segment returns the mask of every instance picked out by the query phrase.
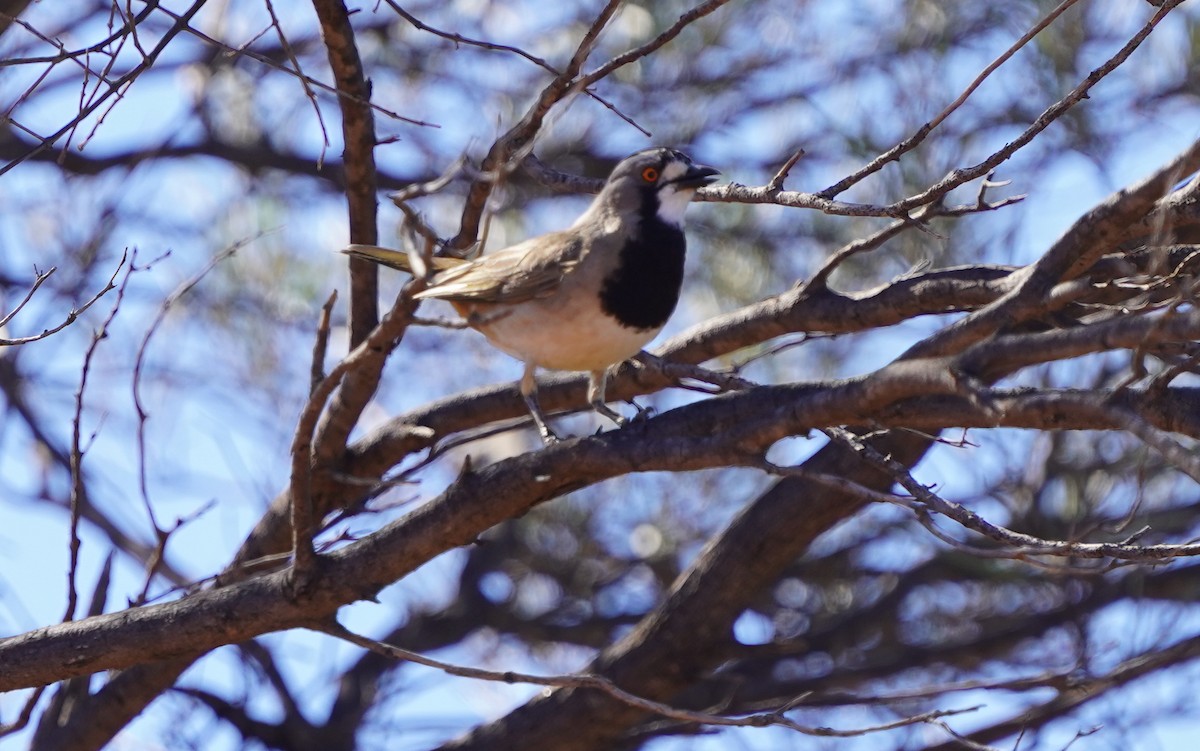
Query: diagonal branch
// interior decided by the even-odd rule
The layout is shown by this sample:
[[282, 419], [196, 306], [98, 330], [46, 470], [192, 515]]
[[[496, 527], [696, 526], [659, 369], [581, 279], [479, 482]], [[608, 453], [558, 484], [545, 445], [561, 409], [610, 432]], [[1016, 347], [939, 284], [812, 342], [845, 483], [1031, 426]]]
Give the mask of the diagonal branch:
[[954, 323], [911, 348], [905, 357], [928, 357], [960, 349], [1001, 329], [1025, 321], [1045, 311], [1046, 300], [1055, 284], [1066, 280], [1071, 269], [1088, 267], [1103, 254], [1111, 251], [1124, 236], [1128, 225], [1141, 219], [1155, 208], [1159, 199], [1168, 194], [1181, 175], [1189, 175], [1200, 169], [1200, 139], [1169, 163], [1135, 185], [1118, 191], [1079, 218], [1035, 264], [1022, 270], [1019, 284], [1004, 296], [985, 308]]
[[145, 55], [141, 61], [124, 74], [113, 80], [101, 91], [97, 91], [92, 100], [80, 108], [79, 112], [66, 124], [49, 136], [39, 137], [39, 143], [6, 164], [0, 167], [0, 175], [4, 174], [26, 160], [49, 148], [114, 97], [119, 97], [135, 79], [155, 64], [158, 58], [174, 38], [189, 28], [192, 19], [204, 5], [205, 0], [195, 0], [185, 12], [175, 17], [175, 21], [169, 29], [164, 32], [157, 45]]
[[458, 234], [447, 243], [447, 248], [462, 254], [476, 242], [487, 201], [497, 181], [506, 174], [516, 157], [523, 157], [540, 129], [545, 118], [553, 106], [563, 99], [576, 88], [572, 82], [595, 45], [600, 33], [617, 10], [621, 0], [608, 0], [581, 40], [568, 64], [541, 92], [535, 102], [515, 126], [494, 142], [482, 164], [482, 175], [472, 182], [465, 201]]
[[652, 40], [632, 50], [626, 52], [612, 59], [593, 71], [581, 77], [575, 82], [576, 86], [585, 88], [609, 75], [617, 69], [643, 58], [659, 49], [677, 36], [685, 28], [692, 23], [712, 13], [731, 0], [706, 0], [680, 16], [674, 24]]
[[965, 102], [991, 74], [1052, 23], [1079, 0], [1063, 0], [983, 70], [952, 103], [908, 138], [874, 159], [859, 170], [820, 192], [821, 197], [833, 198], [882, 168], [887, 164], [895, 161], [922, 143], [928, 135]]
[[1087, 98], [1092, 88], [1109, 74], [1124, 63], [1168, 14], [1185, 0], [1165, 0], [1153, 16], [1118, 52], [1092, 71], [1073, 89], [1064, 97], [1050, 106], [1023, 132], [1003, 147], [979, 163], [970, 167], [955, 170], [934, 185], [921, 193], [894, 203], [890, 208], [899, 213], [939, 200], [955, 188], [989, 173], [1029, 143], [1071, 108]]

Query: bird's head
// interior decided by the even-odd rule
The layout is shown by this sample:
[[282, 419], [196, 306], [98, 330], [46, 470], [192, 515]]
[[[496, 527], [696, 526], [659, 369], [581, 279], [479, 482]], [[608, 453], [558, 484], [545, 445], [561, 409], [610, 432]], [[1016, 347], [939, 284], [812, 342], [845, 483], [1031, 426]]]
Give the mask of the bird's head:
[[669, 148], [654, 148], [635, 153], [620, 162], [610, 175], [597, 201], [607, 203], [620, 213], [633, 212], [655, 214], [660, 220], [674, 226], [682, 226], [685, 208], [698, 188], [716, 181], [721, 172], [711, 167], [695, 164], [685, 153]]

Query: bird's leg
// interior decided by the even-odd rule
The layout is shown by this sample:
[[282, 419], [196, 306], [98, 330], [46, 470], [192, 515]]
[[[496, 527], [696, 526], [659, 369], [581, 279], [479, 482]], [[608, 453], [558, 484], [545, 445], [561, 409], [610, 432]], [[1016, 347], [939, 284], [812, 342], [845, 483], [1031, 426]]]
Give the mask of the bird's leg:
[[594, 411], [610, 419], [619, 426], [623, 427], [628, 423], [627, 419], [607, 406], [605, 399], [608, 372], [607, 368], [601, 370], [591, 371], [589, 375], [588, 400]]
[[519, 384], [519, 388], [524, 400], [542, 440], [545, 445], [549, 446], [560, 440], [559, 436], [549, 427], [536, 399], [537, 393], [537, 384], [535, 378], [535, 366], [527, 363]]
[[[643, 350], [632, 358], [626, 361], [629, 364], [636, 370], [644, 370], [651, 368], [659, 367], [661, 363], [661, 359]], [[633, 422], [639, 422], [648, 419], [654, 412], [653, 408], [642, 407], [632, 396], [631, 398], [624, 400], [636, 410], [636, 414], [632, 419]]]

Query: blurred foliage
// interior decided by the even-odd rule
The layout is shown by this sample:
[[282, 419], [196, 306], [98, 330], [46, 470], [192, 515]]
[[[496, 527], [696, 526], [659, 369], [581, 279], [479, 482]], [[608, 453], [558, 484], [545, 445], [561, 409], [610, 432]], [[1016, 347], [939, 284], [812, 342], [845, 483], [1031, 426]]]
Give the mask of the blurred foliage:
[[[16, 165], [0, 178], [0, 310], [19, 303], [38, 269], [58, 268], [40, 293], [8, 326], [9, 337], [39, 332], [100, 289], [129, 248], [138, 267], [91, 371], [84, 416], [90, 493], [97, 510], [135, 540], [149, 541], [137, 504], [131, 371], [146, 333], [166, 297], [226, 247], [245, 245], [172, 306], [148, 346], [140, 386], [149, 396], [149, 497], [176, 516], [217, 501], [202, 522], [220, 530], [203, 556], [181, 542], [167, 558], [190, 578], [217, 570], [287, 476], [286, 447], [307, 390], [311, 346], [320, 303], [347, 284], [338, 249], [346, 242], [338, 105], [325, 91], [310, 100], [291, 68], [325, 82], [331, 77], [309, 6], [275, 1], [286, 48], [260, 3], [211, 3], [118, 100], [33, 157], [31, 131], [45, 136], [69, 122], [95, 85], [73, 60], [39, 61], [58, 51], [30, 28], [75, 49], [99, 42], [117, 21], [109, 2], [34, 3], [0, 39], [1, 158]], [[1048, 687], [1108, 666], [1150, 643], [1171, 643], [1195, 631], [1195, 574], [1189, 567], [1064, 575], [1009, 561], [975, 558], [934, 540], [910, 515], [876, 507], [830, 535], [738, 621], [738, 652], [686, 701], [695, 707], [771, 708], [804, 693], [817, 725], [863, 724], [940, 706], [945, 696], [916, 688], [1041, 676]], [[593, 92], [652, 134], [650, 138], [584, 94], [554, 114], [533, 152], [560, 171], [599, 177], [623, 154], [653, 144], [679, 145], [744, 185], [764, 185], [798, 147], [806, 151], [787, 181], [788, 188], [818, 192], [907, 136], [947, 106], [983, 67], [1056, 3], [873, 0], [856, 3], [789, 2], [731, 3], [657, 52], [593, 86]], [[485, 662], [500, 639], [524, 663], [571, 667], [626, 631], [657, 603], [707, 539], [763, 486], [754, 472], [625, 477], [537, 509], [396, 588], [398, 641]], [[997, 171], [1001, 195], [1030, 194], [1022, 204], [907, 234], [840, 269], [837, 289], [864, 290], [924, 264], [1021, 263], [1034, 259], [1076, 213], [1195, 137], [1200, 98], [1194, 76], [1200, 13], [1186, 5], [1093, 95]], [[1197, 535], [1194, 488], [1130, 440], [1084, 433], [1030, 437], [1001, 433], [977, 448], [937, 447], [922, 469], [1017, 530], [1062, 537], [1100, 528], [1120, 540], [1149, 523], [1154, 538]], [[354, 18], [374, 95], [382, 188], [434, 178], [462, 154], [474, 165], [547, 79], [547, 71], [514, 53], [452, 42], [412, 27], [385, 5], [364, 4]], [[1080, 2], [993, 75], [923, 146], [851, 190], [844, 199], [888, 204], [1003, 146], [1124, 42], [1146, 18], [1149, 6], [1127, 0]], [[687, 297], [667, 334], [784, 290], [812, 273], [832, 251], [884, 223], [775, 207], [707, 203], [692, 207]], [[0, 350], [0, 386], [6, 418], [0, 430], [0, 490], [11, 508], [67, 504], [66, 454], [82, 358], [113, 298], [105, 298], [79, 324], [35, 345]], [[402, 5], [423, 23], [462, 37], [515, 47], [560, 67], [597, 10], [594, 2], [426, 0]], [[519, 368], [469, 333], [432, 330], [414, 333], [394, 362], [375, 419], [472, 386], [515, 378]], [[815, 341], [750, 366], [756, 379], [795, 380], [853, 374], [884, 363], [921, 330], [919, 320], [897, 329]], [[519, 172], [492, 201], [490, 249], [569, 223], [585, 199], [555, 195]], [[589, 69], [666, 29], [690, 2], [627, 2], [602, 37]], [[437, 690], [424, 681], [392, 678], [360, 732], [369, 739], [391, 710]], [[418, 206], [442, 237], [455, 234], [466, 179]], [[102, 46], [83, 61], [123, 71], [140, 57], [130, 41]], [[425, 497], [454, 474], [445, 461], [393, 500]], [[139, 28], [141, 48], [154, 44], [173, 23], [167, 12], [153, 12]], [[176, 741], [205, 749], [207, 731], [173, 723]], [[693, 731], [661, 722], [633, 737], [632, 746], [662, 736]], [[470, 702], [488, 716], [516, 695], [478, 694]], [[405, 748], [452, 734], [456, 728], [414, 728]], [[1123, 640], [1112, 618], [1137, 612], [1137, 644]], [[1132, 722], [1117, 693], [1091, 712]], [[132, 561], [121, 594], [137, 593], [138, 552], [119, 544]], [[287, 702], [260, 699], [255, 713], [287, 720]], [[398, 214], [384, 199], [382, 237], [397, 238]], [[14, 603], [0, 617], [14, 632], [29, 620]], [[694, 397], [668, 392], [648, 401], [659, 410]], [[746, 747], [769, 747], [778, 737], [739, 733]], [[1193, 698], [1181, 696], [1162, 713], [1197, 712]], [[1013, 692], [1010, 709], [1034, 705], [1041, 694]], [[779, 449], [803, 457], [819, 442], [812, 438]], [[384, 273], [385, 304], [401, 281]], [[914, 728], [895, 747], [929, 740]], [[837, 748], [879, 748], [870, 737]], [[1083, 716], [1065, 721], [1070, 734], [1088, 724]], [[346, 350], [339, 330], [330, 358]], [[909, 692], [904, 702], [869, 699]], [[950, 202], [975, 200], [964, 188]]]

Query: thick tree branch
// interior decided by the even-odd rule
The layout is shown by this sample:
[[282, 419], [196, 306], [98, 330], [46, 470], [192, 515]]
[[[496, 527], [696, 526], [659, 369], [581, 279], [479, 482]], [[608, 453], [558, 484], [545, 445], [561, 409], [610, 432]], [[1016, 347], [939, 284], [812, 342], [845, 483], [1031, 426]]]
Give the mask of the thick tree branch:
[[1200, 140], [1174, 159], [1135, 185], [1117, 192], [1079, 218], [1037, 262], [1022, 271], [1019, 284], [1003, 297], [985, 308], [949, 326], [910, 349], [907, 356], [924, 357], [955, 351], [1007, 327], [1030, 319], [1046, 309], [1046, 301], [1055, 285], [1068, 280], [1073, 269], [1080, 273], [1125, 238], [1128, 226], [1146, 217], [1181, 177], [1200, 170]]
[[[122, 668], [152, 660], [195, 654], [280, 629], [308, 626], [333, 613], [340, 605], [370, 596], [444, 550], [471, 543], [482, 531], [564, 492], [622, 474], [645, 471], [680, 471], [733, 464], [754, 464], [757, 456], [782, 435], [802, 433], [810, 427], [859, 421], [890, 399], [888, 386], [872, 387], [863, 380], [815, 390], [807, 387], [773, 387], [735, 393], [668, 412], [637, 427], [566, 442], [546, 450], [511, 458], [461, 478], [438, 498], [376, 533], [325, 557], [309, 594], [294, 599], [288, 589], [289, 571], [268, 575], [178, 601], [52, 626], [0, 641], [0, 657], [6, 665], [0, 691], [30, 686], [105, 669]], [[787, 499], [770, 494], [772, 508], [791, 514], [798, 499], [786, 487], [808, 487], [809, 503], [819, 503], [811, 516], [812, 535], [862, 501], [805, 481], [782, 481]], [[838, 453], [824, 460], [826, 474], [853, 473], [855, 459]], [[1050, 396], [1013, 394], [1012, 401], [1052, 402]], [[782, 566], [793, 558], [775, 553], [766, 559]], [[975, 409], [976, 420], [1000, 424], [984, 411]], [[1174, 414], [1180, 405], [1169, 403], [1156, 414]], [[1079, 408], [1093, 426], [1098, 417], [1080, 404]], [[778, 535], [807, 534], [786, 525]], [[877, 474], [883, 488], [890, 484], [890, 476]], [[1185, 397], [1195, 404], [1196, 396], [1188, 391]], [[757, 534], [748, 529], [737, 534]]]
[[[378, 243], [377, 210], [377, 186], [374, 150], [376, 143], [373, 112], [369, 105], [371, 90], [362, 65], [348, 11], [342, 0], [313, 0], [338, 92], [347, 94], [338, 98], [342, 114], [342, 128], [344, 143], [343, 159], [349, 215], [350, 243], [373, 244]], [[378, 266], [359, 259], [350, 259], [350, 348], [362, 343], [378, 323]]]

